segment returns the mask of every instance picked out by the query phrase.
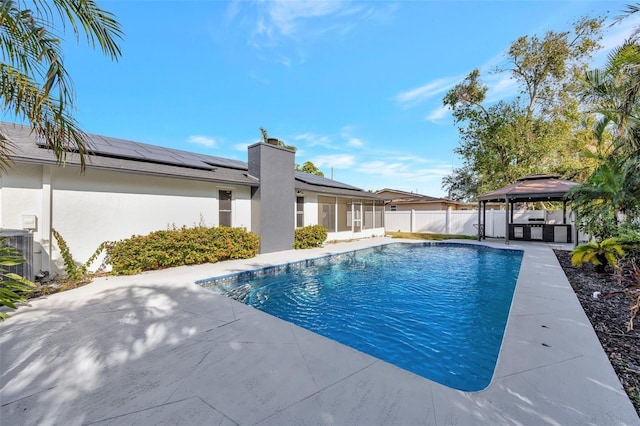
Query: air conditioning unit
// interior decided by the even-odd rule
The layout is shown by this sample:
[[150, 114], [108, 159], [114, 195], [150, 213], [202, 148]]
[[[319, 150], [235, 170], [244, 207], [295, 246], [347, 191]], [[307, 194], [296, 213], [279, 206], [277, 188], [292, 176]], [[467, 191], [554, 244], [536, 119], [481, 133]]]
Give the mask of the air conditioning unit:
[[0, 239], [8, 237], [8, 246], [13, 248], [19, 251], [25, 260], [23, 263], [13, 266], [2, 268], [7, 270], [31, 281], [34, 279], [33, 268], [33, 234], [27, 231], [21, 230], [2, 230], [0, 233]]

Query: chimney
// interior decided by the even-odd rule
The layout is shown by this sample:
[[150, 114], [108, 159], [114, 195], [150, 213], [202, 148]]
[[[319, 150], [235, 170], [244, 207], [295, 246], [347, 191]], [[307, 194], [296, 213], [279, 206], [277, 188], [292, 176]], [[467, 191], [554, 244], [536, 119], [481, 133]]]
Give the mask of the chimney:
[[[277, 139], [269, 138], [269, 143], [257, 143], [248, 147], [248, 170], [250, 175], [259, 179], [259, 187], [252, 190], [251, 215], [251, 228], [253, 232], [261, 236], [260, 247], [260, 253], [267, 253], [293, 249], [294, 240], [295, 218], [295, 152], [286, 148], [278, 146]], [[276, 144], [271, 144], [272, 139]]]

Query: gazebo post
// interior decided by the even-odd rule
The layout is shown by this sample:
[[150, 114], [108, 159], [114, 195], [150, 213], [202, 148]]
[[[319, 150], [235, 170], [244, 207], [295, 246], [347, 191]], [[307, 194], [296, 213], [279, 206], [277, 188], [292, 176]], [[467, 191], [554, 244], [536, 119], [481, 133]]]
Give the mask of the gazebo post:
[[477, 240], [480, 241], [481, 241], [481, 228], [482, 224], [481, 219], [481, 211], [482, 205], [480, 200], [478, 200], [478, 236]]
[[563, 224], [566, 225], [566, 207], [567, 203], [566, 199], [563, 199]]
[[486, 207], [488, 200], [484, 200], [483, 203], [483, 216], [482, 223], [483, 221], [482, 235], [482, 239], [485, 239], [486, 241]]
[[510, 201], [508, 196], [505, 196], [505, 203], [506, 207], [505, 216], [505, 244], [509, 245], [509, 221], [510, 223], [509, 217], [509, 213]]

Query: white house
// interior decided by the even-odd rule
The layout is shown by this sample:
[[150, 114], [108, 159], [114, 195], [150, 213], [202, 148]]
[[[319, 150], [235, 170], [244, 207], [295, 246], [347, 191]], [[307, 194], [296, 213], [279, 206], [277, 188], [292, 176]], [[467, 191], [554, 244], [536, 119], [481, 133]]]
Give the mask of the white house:
[[320, 224], [327, 228], [330, 240], [361, 238], [384, 234], [384, 212], [383, 197], [334, 180], [295, 171], [295, 152], [268, 143], [258, 143], [248, 147], [248, 162], [222, 158], [90, 134], [85, 169], [82, 173], [78, 154], [69, 152], [64, 166], [57, 164], [54, 153], [25, 126], [0, 122], [1, 131], [14, 145], [11, 168], [0, 175], [0, 231], [27, 230], [33, 238], [32, 271], [44, 270], [58, 273], [62, 264], [51, 229], [55, 229], [65, 238], [75, 260], [85, 262], [103, 241], [114, 241], [163, 229], [195, 225], [243, 227], [261, 236], [261, 253], [292, 249], [295, 227]]

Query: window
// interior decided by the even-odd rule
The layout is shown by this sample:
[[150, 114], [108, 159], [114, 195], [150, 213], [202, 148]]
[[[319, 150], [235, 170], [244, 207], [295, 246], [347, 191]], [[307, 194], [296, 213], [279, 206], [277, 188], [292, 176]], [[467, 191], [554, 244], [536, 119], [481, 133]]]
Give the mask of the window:
[[374, 228], [374, 201], [364, 201], [364, 221], [363, 228], [366, 229], [370, 229]]
[[223, 226], [232, 227], [232, 192], [229, 190], [219, 190], [219, 195], [218, 199], [219, 203], [219, 226]]
[[352, 204], [351, 200], [342, 198], [337, 198], [337, 232], [352, 231]]
[[335, 198], [331, 197], [318, 196], [318, 208], [319, 224], [326, 228], [328, 232], [335, 232], [336, 227], [335, 214]]
[[397, 210], [397, 206], [393, 205], [390, 206], [390, 211], [395, 211]]
[[296, 227], [300, 228], [304, 226], [304, 197], [296, 197]]
[[359, 201], [354, 201], [353, 204], [353, 231], [356, 232], [361, 232], [362, 228], [362, 203]]

